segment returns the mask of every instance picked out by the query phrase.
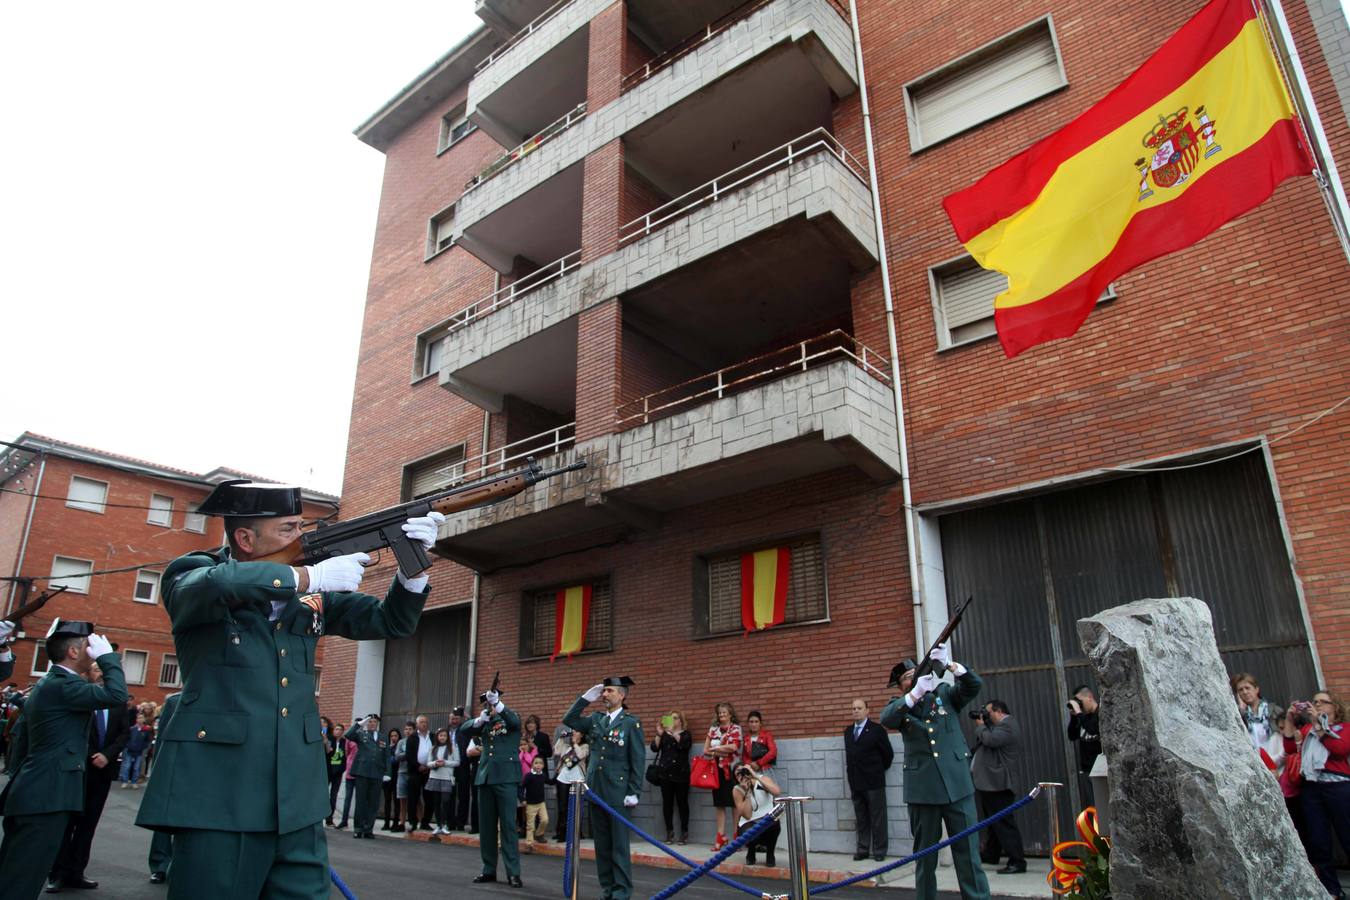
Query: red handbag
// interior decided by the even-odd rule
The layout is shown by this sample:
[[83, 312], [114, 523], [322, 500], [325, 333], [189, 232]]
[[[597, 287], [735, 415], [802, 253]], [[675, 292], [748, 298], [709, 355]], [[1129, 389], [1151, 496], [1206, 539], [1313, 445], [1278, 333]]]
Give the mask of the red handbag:
[[717, 788], [720, 782], [717, 764], [712, 758], [705, 756], [698, 756], [691, 761], [690, 774], [690, 783], [691, 787], [709, 790], [713, 790]]

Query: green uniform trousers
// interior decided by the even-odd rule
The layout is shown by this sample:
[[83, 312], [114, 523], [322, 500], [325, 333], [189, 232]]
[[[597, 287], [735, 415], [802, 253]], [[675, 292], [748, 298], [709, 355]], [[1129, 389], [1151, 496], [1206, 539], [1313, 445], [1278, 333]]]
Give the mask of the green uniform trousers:
[[[591, 819], [591, 827], [594, 844], [598, 878], [604, 900], [630, 900], [633, 888], [631, 869], [630, 836], [627, 826], [612, 819], [608, 813], [595, 809]], [[632, 811], [623, 806], [625, 787], [604, 789], [592, 788], [611, 807], [628, 817]]]
[[372, 834], [382, 795], [383, 779], [360, 776], [356, 776], [353, 783], [356, 791], [353, 834]]
[[153, 831], [148, 858], [148, 865], [151, 873], [162, 873], [167, 874], [172, 860], [173, 850], [173, 837], [169, 832]]
[[6, 816], [3, 820], [3, 840], [0, 844], [0, 900], [35, 900], [43, 891], [46, 880], [56, 859], [73, 812], [63, 811], [50, 813]]
[[[954, 835], [979, 822], [973, 794], [950, 804], [909, 804], [908, 808], [914, 853], [942, 841], [942, 827], [945, 822], [947, 834]], [[990, 900], [990, 890], [987, 878], [978, 861], [978, 834], [972, 834], [967, 839], [951, 844], [954, 866], [963, 900]], [[936, 871], [939, 855], [934, 853], [917, 860], [915, 878], [916, 900], [937, 900]]]
[[483, 864], [482, 873], [496, 875], [500, 832], [500, 848], [507, 875], [519, 876], [521, 871], [516, 826], [516, 812], [518, 785], [514, 783], [477, 785], [478, 796], [480, 852]]
[[284, 834], [269, 832], [232, 832], [185, 828], [174, 833], [173, 861], [168, 879], [168, 900], [197, 900], [208, 897], [217, 900], [326, 900], [330, 895], [327, 843], [322, 822]]

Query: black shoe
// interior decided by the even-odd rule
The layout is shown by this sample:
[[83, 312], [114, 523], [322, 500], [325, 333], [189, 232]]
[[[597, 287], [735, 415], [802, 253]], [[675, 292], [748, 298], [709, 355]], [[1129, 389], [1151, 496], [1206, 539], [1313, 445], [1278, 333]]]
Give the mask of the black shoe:
[[773, 853], [767, 853], [765, 860], [765, 864], [767, 867], [776, 868], [776, 864], [775, 857]]
[[343, 820], [338, 824], [334, 827], [338, 830], [342, 830], [346, 828], [348, 823], [347, 820]]
[[752, 848], [748, 853], [746, 859], [746, 865], [752, 866], [756, 865], [756, 851]]
[[665, 843], [669, 844], [674, 843], [674, 834], [673, 830], [667, 829], [665, 837]]
[[855, 852], [852, 858], [856, 861], [863, 860], [867, 858], [869, 854], [865, 852]]
[[49, 878], [46, 883], [45, 892], [50, 893], [56, 893], [62, 891], [62, 884], [60, 880], [56, 878]]
[[392, 826], [390, 822], [386, 820], [381, 830], [386, 831], [392, 831]]
[[495, 874], [488, 874], [484, 873], [476, 876], [472, 879], [472, 883], [478, 884], [485, 883], [494, 883], [498, 880]]
[[1025, 862], [1017, 863], [1010, 862], [1003, 867], [997, 870], [997, 874], [1016, 874], [1025, 873], [1027, 869]]
[[63, 887], [70, 889], [98, 889], [98, 882], [82, 877], [76, 879], [66, 879], [63, 883]]
[[326, 826], [333, 827], [334, 823], [331, 816], [324, 818], [324, 823]]
[[677, 843], [681, 845], [686, 845], [688, 842], [688, 833], [688, 831], [681, 832], [679, 841]]
[[156, 884], [162, 884], [166, 882], [166, 873], [162, 872], [153, 872], [150, 876], [149, 883]]
[[881, 861], [885, 859], [885, 854], [874, 854], [872, 858], [876, 861]]
[[393, 833], [402, 833], [406, 830], [401, 822], [392, 826], [389, 830]]
[[508, 875], [507, 881], [510, 886], [514, 888], [523, 888], [523, 883], [521, 877], [518, 875]]

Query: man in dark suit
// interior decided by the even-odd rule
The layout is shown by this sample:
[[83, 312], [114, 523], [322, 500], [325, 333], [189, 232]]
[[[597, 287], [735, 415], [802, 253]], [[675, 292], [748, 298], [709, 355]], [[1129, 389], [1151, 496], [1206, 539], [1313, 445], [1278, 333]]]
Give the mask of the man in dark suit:
[[464, 707], [456, 707], [451, 718], [451, 724], [456, 728], [454, 740], [458, 744], [460, 763], [454, 771], [455, 785], [455, 828], [468, 828], [469, 834], [477, 834], [479, 827], [477, 793], [474, 787], [478, 762], [478, 758], [468, 755], [468, 747], [473, 738], [473, 734], [463, 726]]
[[[1006, 704], [1000, 700], [992, 700], [985, 704], [982, 720], [975, 730], [976, 747], [972, 764], [972, 775], [980, 817], [986, 818], [999, 812], [1015, 801], [1012, 769], [1021, 752], [1020, 726], [1010, 713]], [[1008, 864], [998, 874], [1014, 874], [1026, 871], [1023, 843], [1014, 818], [1010, 815], [992, 824], [986, 832], [987, 841], [981, 853], [981, 861], [987, 864], [997, 864], [1002, 855], [1008, 855]]]
[[853, 723], [844, 729], [847, 780], [852, 796], [855, 820], [856, 840], [855, 860], [861, 860], [870, 855], [877, 860], [885, 858], [888, 846], [888, 826], [885, 787], [885, 774], [893, 760], [894, 752], [885, 728], [869, 719], [869, 707], [864, 699], [854, 699], [851, 704]]
[[415, 732], [407, 740], [407, 749], [409, 832], [419, 827], [426, 832], [431, 830], [431, 818], [435, 797], [427, 797], [426, 786], [429, 780], [431, 748], [434, 744], [434, 737], [430, 730], [428, 717], [419, 714], [415, 720]]
[[[88, 742], [88, 766], [84, 788], [84, 811], [72, 817], [48, 881], [47, 892], [53, 892], [62, 888], [97, 888], [97, 882], [85, 878], [85, 871], [90, 858], [92, 843], [111, 785], [118, 772], [117, 761], [131, 734], [126, 706], [119, 704], [111, 708], [93, 710]], [[102, 672], [96, 663], [91, 669], [90, 681], [102, 685]]]

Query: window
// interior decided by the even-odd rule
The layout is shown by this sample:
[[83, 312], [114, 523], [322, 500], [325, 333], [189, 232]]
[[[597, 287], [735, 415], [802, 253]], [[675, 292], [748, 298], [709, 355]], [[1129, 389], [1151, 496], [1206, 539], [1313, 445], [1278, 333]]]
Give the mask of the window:
[[202, 514], [193, 512], [186, 512], [184, 519], [184, 530], [192, 533], [204, 534], [206, 530], [206, 516]]
[[50, 669], [50, 662], [46, 655], [44, 641], [37, 641], [35, 647], [34, 660], [29, 674], [37, 676], [44, 674]]
[[442, 117], [437, 154], [442, 153], [455, 143], [477, 130], [477, 126], [465, 117], [466, 105], [461, 104]]
[[460, 445], [404, 467], [403, 500], [407, 501], [428, 495], [464, 480], [464, 446]]
[[65, 586], [70, 592], [88, 594], [91, 579], [89, 574], [93, 571], [93, 561], [57, 556], [54, 559], [48, 586], [52, 588]]
[[314, 695], [317, 697], [320, 693], [320, 687], [322, 671], [322, 666], [316, 665], [314, 668]]
[[612, 614], [613, 610], [611, 584], [608, 576], [596, 579], [580, 579], [561, 585], [526, 591], [523, 597], [521, 613], [520, 656], [524, 658], [548, 657], [554, 651], [555, 635], [557, 590], [588, 582], [592, 585], [592, 595], [583, 653], [613, 650]]
[[160, 686], [169, 687], [181, 687], [180, 674], [176, 655], [166, 653], [163, 657], [160, 671], [159, 682]]
[[1059, 54], [1051, 17], [1046, 16], [905, 85], [904, 92], [912, 153], [924, 149], [1066, 86], [1067, 80]]
[[105, 512], [108, 490], [108, 483], [78, 476], [72, 476], [68, 491], [67, 507], [89, 511], [101, 514]]
[[423, 375], [429, 375], [438, 373], [442, 367], [443, 353], [446, 337], [442, 336], [426, 343], [423, 364]]
[[124, 675], [128, 684], [144, 685], [145, 677], [148, 664], [148, 655], [147, 651], [131, 650], [124, 650], [122, 659]]
[[146, 570], [142, 570], [137, 573], [134, 591], [133, 599], [138, 602], [153, 604], [157, 603], [160, 578], [160, 573]]
[[147, 519], [147, 523], [166, 527], [171, 524], [173, 503], [173, 498], [164, 495], [152, 494], [150, 501], [150, 509]]
[[417, 339], [413, 379], [417, 380], [439, 373], [445, 361], [446, 339], [450, 331], [468, 321], [469, 311], [467, 308], [435, 326], [420, 333]]
[[790, 552], [790, 566], [784, 624], [820, 621], [828, 619], [828, 609], [823, 548], [819, 536], [812, 534], [700, 557], [695, 563], [695, 631], [706, 636], [742, 632], [741, 601], [741, 558], [744, 553], [765, 549], [772, 546], [787, 546]]
[[427, 259], [431, 258], [454, 245], [453, 233], [454, 225], [455, 206], [452, 204], [430, 218], [428, 226], [427, 245], [425, 253]]
[[[948, 349], [977, 341], [995, 335], [994, 302], [997, 295], [1008, 288], [1008, 279], [1003, 273], [981, 268], [970, 256], [966, 255], [934, 267], [929, 272], [939, 349]], [[1115, 298], [1114, 286], [1109, 286], [1097, 302], [1101, 302]]]

